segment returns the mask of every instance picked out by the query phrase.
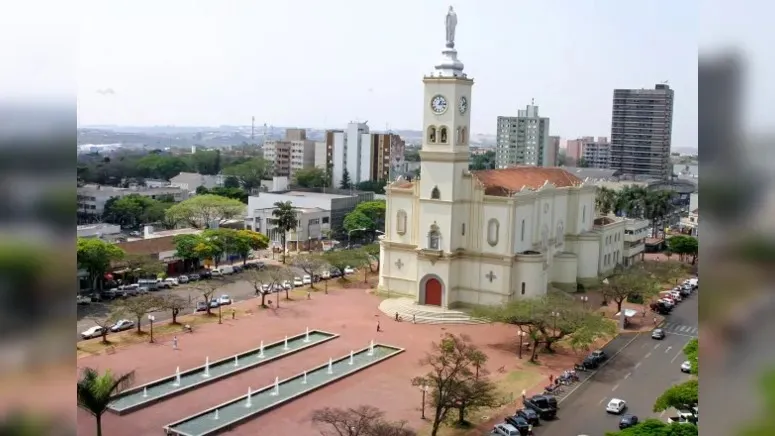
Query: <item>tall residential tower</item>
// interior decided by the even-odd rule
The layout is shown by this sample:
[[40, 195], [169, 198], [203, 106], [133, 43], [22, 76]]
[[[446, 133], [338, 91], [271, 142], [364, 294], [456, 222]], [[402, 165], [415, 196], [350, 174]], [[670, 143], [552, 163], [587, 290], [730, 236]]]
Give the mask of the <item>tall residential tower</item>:
[[549, 118], [539, 116], [538, 106], [531, 104], [524, 110], [519, 110], [516, 117], [499, 116], [497, 123], [496, 150], [496, 168], [504, 168], [517, 165], [523, 165], [543, 167], [555, 165], [549, 149]]

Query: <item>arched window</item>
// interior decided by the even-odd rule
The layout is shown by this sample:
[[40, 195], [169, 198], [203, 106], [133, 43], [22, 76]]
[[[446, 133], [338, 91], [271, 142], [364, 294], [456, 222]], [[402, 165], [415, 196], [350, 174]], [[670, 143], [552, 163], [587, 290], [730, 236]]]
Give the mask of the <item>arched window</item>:
[[461, 145], [463, 145], [467, 143], [467, 129], [466, 127], [462, 127], [461, 132], [461, 137], [460, 141]]
[[439, 128], [439, 131], [440, 143], [445, 144], [447, 143], [448, 136], [447, 127], [443, 126]]
[[396, 232], [400, 235], [405, 235], [407, 228], [407, 213], [403, 210], [398, 210], [396, 217]]
[[525, 234], [526, 224], [525, 219], [522, 219], [521, 222], [521, 241], [524, 241], [525, 239]]
[[436, 133], [437, 131], [435, 126], [430, 126], [428, 129], [428, 142], [431, 143], [435, 143], [436, 141]]
[[440, 199], [440, 190], [437, 188], [439, 187], [434, 187], [431, 193], [431, 199]]
[[487, 232], [487, 240], [489, 245], [494, 247], [498, 244], [499, 236], [499, 222], [494, 217], [488, 221]]
[[430, 231], [428, 235], [428, 245], [429, 249], [434, 250], [440, 250], [440, 237], [441, 237], [438, 226], [435, 224], [433, 224]]

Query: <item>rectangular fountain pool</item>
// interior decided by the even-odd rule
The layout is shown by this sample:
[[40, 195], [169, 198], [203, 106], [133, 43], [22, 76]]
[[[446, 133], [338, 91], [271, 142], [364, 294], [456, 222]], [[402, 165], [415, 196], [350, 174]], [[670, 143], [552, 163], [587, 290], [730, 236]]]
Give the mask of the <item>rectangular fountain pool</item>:
[[233, 428], [253, 417], [329, 384], [335, 381], [346, 377], [401, 353], [404, 349], [381, 344], [375, 344], [338, 359], [333, 359], [303, 373], [284, 380], [276, 380], [274, 384], [260, 388], [254, 391], [247, 387], [244, 395], [176, 422], [171, 423], [163, 428], [167, 435], [187, 436], [198, 436], [213, 435]]
[[109, 406], [109, 410], [120, 415], [126, 414], [149, 406], [163, 400], [209, 383], [281, 358], [300, 351], [326, 342], [338, 337], [339, 335], [319, 330], [308, 330], [307, 332], [266, 345], [262, 341], [260, 347], [234, 356], [224, 358], [214, 362], [208, 362], [206, 357], [205, 365], [181, 372], [177, 370], [175, 374], [128, 390], [120, 394]]

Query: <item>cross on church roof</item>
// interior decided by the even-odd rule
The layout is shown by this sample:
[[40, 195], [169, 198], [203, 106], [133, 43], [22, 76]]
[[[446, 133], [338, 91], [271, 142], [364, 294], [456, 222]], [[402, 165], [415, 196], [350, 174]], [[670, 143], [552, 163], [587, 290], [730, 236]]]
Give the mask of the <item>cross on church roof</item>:
[[398, 259], [395, 263], [396, 267], [399, 269], [401, 269], [404, 264], [403, 263], [401, 259]]
[[493, 281], [497, 276], [493, 273], [495, 272], [491, 271], [486, 275], [486, 278], [488, 278], [490, 282], [494, 282]]

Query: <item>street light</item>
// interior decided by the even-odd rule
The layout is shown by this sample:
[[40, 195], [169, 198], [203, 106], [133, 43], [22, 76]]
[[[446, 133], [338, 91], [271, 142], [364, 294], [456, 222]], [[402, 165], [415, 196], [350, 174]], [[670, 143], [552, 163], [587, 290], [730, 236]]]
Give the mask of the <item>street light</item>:
[[554, 311], [550, 313], [552, 314], [551, 315], [554, 319], [553, 325], [553, 329], [555, 332], [556, 334], [557, 326], [556, 328], [557, 320], [561, 314], [558, 312]]
[[523, 358], [522, 352], [523, 354], [523, 338], [528, 335], [527, 334], [527, 333], [521, 330], [518, 332], [519, 340], [518, 358], [521, 359]]
[[428, 389], [428, 387], [424, 382], [421, 387], [422, 395], [421, 415], [421, 419], [426, 420], [425, 411], [426, 396]]
[[150, 323], [150, 343], [154, 343], [153, 324], [155, 320], [155, 318], [153, 315], [149, 314], [148, 317], [148, 319]]
[[585, 295], [583, 295], [579, 297], [579, 298], [582, 303], [583, 306], [586, 310], [586, 306], [589, 299], [589, 297]]

